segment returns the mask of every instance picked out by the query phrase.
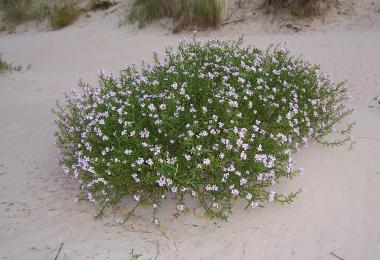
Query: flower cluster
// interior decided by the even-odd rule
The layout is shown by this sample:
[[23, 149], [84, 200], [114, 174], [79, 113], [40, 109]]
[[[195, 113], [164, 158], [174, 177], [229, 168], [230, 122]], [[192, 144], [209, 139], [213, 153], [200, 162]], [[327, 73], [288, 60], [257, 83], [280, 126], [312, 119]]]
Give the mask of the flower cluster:
[[93, 88], [80, 81], [81, 90], [72, 92], [63, 105], [58, 104], [56, 142], [59, 149], [59, 162], [66, 173], [79, 181], [89, 201], [105, 206], [117, 203], [124, 197], [129, 197], [139, 205], [152, 205], [156, 224], [156, 214], [162, 200], [172, 197], [178, 200], [177, 211], [185, 211], [184, 199], [187, 195], [198, 200], [204, 208], [208, 216], [226, 218], [231, 214], [232, 202], [235, 198], [245, 199], [248, 207], [257, 208], [265, 202], [291, 202], [298, 192], [283, 195], [270, 189], [282, 177], [291, 177], [298, 173], [303, 173], [305, 169], [296, 169], [292, 155], [312, 139], [328, 144], [340, 144], [348, 140], [345, 136], [335, 142], [328, 142], [321, 139], [336, 128], [338, 123], [352, 111], [342, 102], [348, 97], [343, 84], [335, 84], [315, 66], [291, 56], [284, 43], [264, 52], [255, 48], [243, 48], [242, 39], [232, 42], [213, 40], [205, 42], [196, 40], [181, 42], [177, 50], [168, 47], [162, 60], [155, 51], [153, 64], [144, 64], [139, 71], [133, 64], [121, 71], [119, 77], [99, 71], [99, 84]]

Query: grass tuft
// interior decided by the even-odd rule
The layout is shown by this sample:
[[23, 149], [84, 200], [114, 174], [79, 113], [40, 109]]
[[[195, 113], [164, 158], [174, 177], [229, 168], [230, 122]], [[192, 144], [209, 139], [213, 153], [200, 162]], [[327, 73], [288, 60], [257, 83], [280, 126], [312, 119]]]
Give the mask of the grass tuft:
[[5, 0], [0, 6], [3, 16], [2, 20], [6, 26], [5, 28], [11, 29], [20, 24], [34, 20], [41, 21], [48, 18], [51, 25], [54, 29], [58, 29], [68, 25], [72, 23], [76, 19], [79, 14], [79, 11], [74, 4], [70, 3], [56, 4], [52, 6], [50, 1], [45, 0]]
[[190, 27], [195, 27], [203, 29], [211, 27], [216, 28], [221, 23], [223, 3], [219, 0], [137, 0], [130, 11], [127, 19], [132, 22], [137, 21], [140, 27], [144, 27], [148, 23], [160, 18], [167, 17], [174, 19], [174, 32], [179, 32]]
[[321, 15], [327, 10], [328, 6], [328, 2], [325, 0], [294, 0], [290, 1], [286, 0], [265, 0], [265, 5], [268, 11], [276, 13], [280, 9], [288, 9], [292, 15], [299, 17], [309, 17]]
[[21, 65], [15, 66], [11, 63], [6, 62], [3, 58], [2, 53], [0, 53], [0, 73], [9, 72], [18, 71], [19, 73], [22, 69], [22, 67]]
[[74, 22], [74, 20], [78, 17], [79, 13], [79, 11], [74, 4], [68, 3], [66, 3], [62, 5], [54, 5], [49, 14], [49, 20], [51, 25], [53, 29], [59, 29], [64, 27]]
[[0, 6], [2, 8], [3, 20], [6, 24], [13, 26], [17, 25], [34, 20], [40, 21], [47, 17], [49, 9], [47, 2], [42, 0], [9, 0], [3, 2]]
[[104, 10], [109, 8], [114, 5], [116, 4], [109, 0], [92, 0], [90, 3], [90, 9], [93, 10]]

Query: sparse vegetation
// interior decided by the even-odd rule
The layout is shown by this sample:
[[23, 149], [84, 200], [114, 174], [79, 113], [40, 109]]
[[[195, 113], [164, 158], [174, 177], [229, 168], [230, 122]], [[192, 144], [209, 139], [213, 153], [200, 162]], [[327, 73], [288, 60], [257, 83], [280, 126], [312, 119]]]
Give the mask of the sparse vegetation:
[[371, 103], [369, 106], [370, 108], [374, 108], [375, 107], [380, 108], [380, 96], [375, 96], [373, 99], [372, 105]]
[[[196, 40], [182, 42], [176, 50], [168, 47], [162, 60], [155, 51], [153, 64], [146, 64], [140, 69], [131, 64], [117, 76], [100, 71], [98, 85], [93, 88], [81, 81], [79, 90], [74, 90], [64, 103], [57, 103], [57, 121], [56, 143], [59, 149], [59, 162], [66, 174], [79, 181], [85, 198], [103, 208], [129, 198], [137, 202], [132, 206], [152, 206], [154, 222], [158, 224], [157, 213], [162, 201], [168, 198], [176, 199], [178, 213], [186, 212], [185, 198], [189, 197], [199, 201], [207, 216], [227, 219], [232, 213], [233, 201], [239, 198], [246, 201], [248, 208], [257, 208], [271, 202], [290, 203], [300, 191], [284, 194], [274, 190], [273, 185], [283, 178], [289, 178], [303, 173], [303, 169], [295, 167], [293, 155], [313, 140], [326, 145], [340, 145], [351, 140], [348, 135], [353, 124], [340, 123], [353, 111], [344, 103], [348, 96], [344, 83], [334, 83], [318, 67], [291, 55], [285, 43], [264, 51], [250, 47], [243, 47], [243, 39], [233, 42], [214, 40], [204, 42]], [[325, 137], [332, 132], [330, 139]]]
[[16, 71], [20, 72], [22, 70], [22, 66], [21, 65], [15, 66], [11, 63], [6, 62], [3, 58], [2, 53], [0, 53], [0, 73]]
[[206, 28], [210, 27], [215, 28], [220, 24], [222, 17], [223, 1], [217, 0], [136, 0], [133, 6], [128, 15], [129, 22], [137, 21], [140, 27], [146, 26], [145, 24], [157, 19], [165, 17], [173, 18], [174, 23], [174, 32], [178, 32], [189, 27]]
[[13, 26], [30, 21], [35, 20], [41, 21], [47, 17], [49, 11], [49, 7], [46, 1], [42, 0], [5, 0], [0, 6], [2, 8], [3, 20], [7, 25]]
[[79, 11], [74, 4], [70, 3], [66, 3], [62, 5], [54, 5], [49, 14], [49, 20], [51, 25], [53, 29], [59, 29], [64, 27], [72, 23], [78, 17], [79, 13]]
[[102, 10], [107, 9], [114, 5], [115, 3], [109, 0], [92, 0], [90, 3], [90, 9], [92, 10], [96, 10], [100, 9]]
[[289, 10], [292, 15], [299, 17], [307, 17], [320, 15], [324, 13], [327, 9], [328, 5], [328, 0], [294, 0], [290, 1], [286, 0], [265, 0], [265, 4], [267, 11], [276, 12], [280, 9], [284, 8]]
[[2, 21], [7, 29], [11, 29], [20, 24], [34, 20], [41, 21], [48, 18], [51, 25], [53, 29], [58, 29], [68, 25], [72, 23], [76, 19], [79, 14], [79, 11], [75, 5], [71, 2], [67, 2], [59, 4], [55, 3], [52, 7], [52, 2], [44, 0], [7, 0], [2, 3], [0, 3], [0, 7], [2, 7]]
[[[119, 7], [125, 8], [125, 17], [120, 21], [120, 25], [130, 22], [137, 22], [140, 28], [155, 20], [166, 17], [173, 19], [173, 32], [176, 33], [186, 29], [197, 29], [216, 28], [221, 24], [228, 22], [231, 15], [225, 7], [225, 0], [135, 0], [132, 7], [127, 9], [124, 4]], [[2, 15], [3, 29], [14, 29], [17, 25], [34, 20], [41, 21], [48, 17], [48, 18], [53, 29], [59, 29], [72, 23], [78, 16], [80, 12], [73, 1], [24, 0], [4, 0], [0, 2], [0, 7]], [[276, 12], [281, 9], [288, 9], [293, 15], [301, 17], [313, 16], [321, 14], [327, 9], [328, 4], [328, 0], [263, 0], [263, 4], [268, 12]], [[116, 4], [116, 2], [109, 0], [91, 0], [85, 10], [104, 10]], [[240, 8], [244, 2], [240, 0], [235, 4]], [[249, 3], [249, 0], [244, 1]]]
[[142, 258], [142, 254], [140, 254], [134, 253], [134, 249], [133, 248], [129, 254], [130, 258], [129, 260], [138, 260], [141, 256]]

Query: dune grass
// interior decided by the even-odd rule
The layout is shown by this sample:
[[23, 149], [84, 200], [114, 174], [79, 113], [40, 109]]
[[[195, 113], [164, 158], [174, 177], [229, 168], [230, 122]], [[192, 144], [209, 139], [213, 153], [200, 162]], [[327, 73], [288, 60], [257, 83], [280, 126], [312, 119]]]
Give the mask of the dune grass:
[[323, 14], [326, 10], [328, 6], [328, 0], [295, 0], [291, 1], [285, 0], [265, 0], [265, 4], [267, 11], [276, 12], [280, 9], [288, 9], [292, 15], [299, 17], [308, 17], [317, 16]]
[[74, 4], [68, 3], [66, 3], [62, 5], [54, 5], [52, 9], [51, 9], [49, 13], [49, 17], [50, 25], [51, 25], [53, 29], [59, 29], [64, 27], [72, 23], [78, 17], [79, 13], [79, 11]]
[[38, 20], [40, 21], [44, 19], [48, 16], [49, 11], [49, 7], [47, 1], [41, 0], [5, 0], [0, 6], [2, 10], [3, 20], [7, 25], [15, 26], [27, 22], [34, 20]]
[[140, 28], [145, 26], [148, 23], [160, 18], [167, 17], [174, 19], [174, 32], [178, 32], [191, 27], [195, 27], [203, 29], [206, 28], [216, 28], [221, 23], [222, 15], [223, 2], [219, 0], [137, 0], [129, 12], [128, 19], [131, 22], [137, 21]]
[[[48, 18], [49, 22], [53, 29], [57, 29], [61, 28], [70, 24], [79, 16], [80, 11], [73, 2], [68, 2], [62, 3], [62, 1], [57, 1], [57, 2], [45, 0], [6, 0], [2, 2], [1, 1], [0, 5], [2, 16], [2, 21], [7, 29], [11, 29], [21, 24], [32, 21], [42, 21]], [[99, 3], [102, 2], [107, 2], [105, 1], [98, 1]]]
[[89, 5], [89, 9], [92, 10], [104, 10], [109, 8], [114, 5], [115, 5], [115, 3], [109, 0], [92, 0]]

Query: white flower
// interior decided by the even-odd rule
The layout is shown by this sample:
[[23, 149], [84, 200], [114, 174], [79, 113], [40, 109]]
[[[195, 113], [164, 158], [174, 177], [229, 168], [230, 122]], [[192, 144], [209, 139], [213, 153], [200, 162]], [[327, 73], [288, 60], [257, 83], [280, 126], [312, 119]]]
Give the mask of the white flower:
[[136, 162], [139, 166], [140, 165], [144, 163], [144, 159], [140, 157], [136, 160]]
[[165, 186], [166, 182], [166, 179], [164, 177], [160, 177], [160, 179], [156, 181], [159, 185], [161, 187]]
[[139, 202], [140, 199], [140, 195], [134, 195], [133, 198], [135, 201]]
[[233, 189], [232, 188], [231, 193], [235, 196], [239, 195], [239, 190], [235, 189]]
[[260, 205], [256, 202], [252, 202], [251, 205], [252, 208], [258, 208], [259, 206]]
[[240, 137], [236, 142], [237, 146], [240, 147], [243, 143], [243, 141]]
[[211, 161], [209, 160], [211, 159], [207, 158], [203, 160], [203, 164], [205, 165], [209, 165]]
[[231, 100], [228, 102], [231, 107], [233, 108], [237, 108], [238, 106], [238, 102], [236, 101]]
[[150, 134], [150, 132], [146, 129], [144, 127], [144, 130], [140, 132], [141, 139], [142, 138], [148, 138]]
[[150, 158], [146, 160], [146, 163], [150, 166], [154, 165], [153, 164], [153, 160]]
[[124, 220], [120, 217], [116, 218], [115, 222], [117, 223], [115, 224], [123, 224]]
[[207, 131], [203, 131], [199, 133], [199, 137], [200, 136], [204, 137], [208, 135]]
[[240, 179], [240, 184], [241, 186], [246, 184], [247, 183], [247, 179], [243, 178]]
[[176, 207], [179, 211], [183, 211], [184, 209], [184, 205], [181, 204]]
[[234, 164], [231, 164], [226, 170], [229, 172], [234, 172], [236, 170]]
[[137, 174], [135, 173], [131, 175], [133, 179], [134, 179], [136, 183], [140, 182], [140, 179], [139, 179]]
[[269, 195], [268, 201], [271, 202], [273, 202], [276, 194], [274, 191], [271, 191]]

